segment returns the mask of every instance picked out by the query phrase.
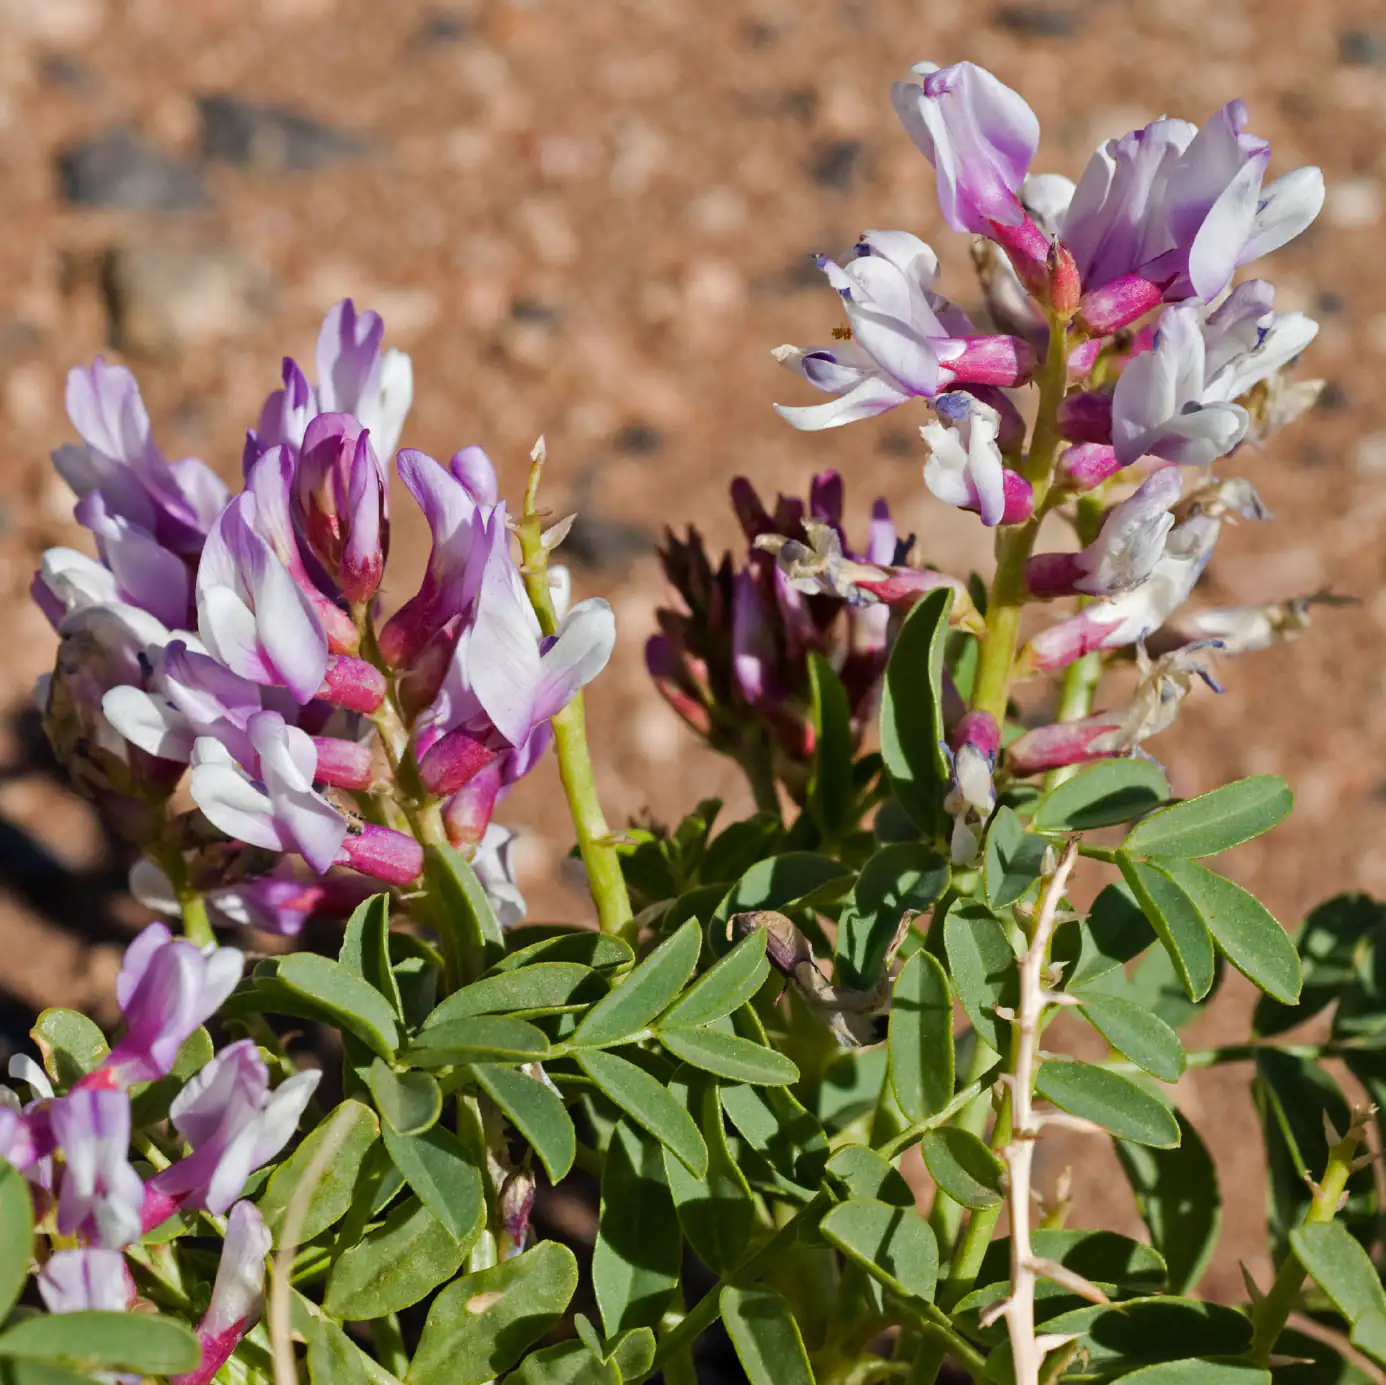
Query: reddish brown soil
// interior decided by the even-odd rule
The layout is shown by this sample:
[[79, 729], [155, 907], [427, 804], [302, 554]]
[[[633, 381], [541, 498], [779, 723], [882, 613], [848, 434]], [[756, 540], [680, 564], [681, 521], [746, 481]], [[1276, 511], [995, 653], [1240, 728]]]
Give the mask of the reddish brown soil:
[[[893, 120], [886, 87], [912, 60], [974, 58], [1024, 90], [1045, 126], [1040, 166], [1076, 174], [1095, 142], [1166, 111], [1201, 119], [1232, 95], [1248, 101], [1252, 129], [1275, 142], [1274, 171], [1319, 162], [1331, 189], [1320, 224], [1268, 265], [1283, 307], [1304, 307], [1324, 322], [1307, 367], [1332, 382], [1322, 407], [1246, 463], [1277, 519], [1227, 536], [1201, 599], [1239, 603], [1331, 586], [1362, 604], [1324, 613], [1299, 643], [1225, 667], [1226, 695], [1194, 695], [1178, 727], [1154, 746], [1183, 794], [1250, 772], [1284, 772], [1300, 796], [1292, 823], [1228, 860], [1288, 924], [1324, 894], [1353, 886], [1386, 892], [1382, 555], [1386, 526], [1386, 282], [1381, 269], [1386, 96], [1381, 9], [1369, 0], [1173, 0], [1037, 6], [891, 0], [646, 0], [428, 7], [406, 0], [0, 0], [0, 412], [6, 439], [0, 581], [11, 611], [0, 661], [9, 706], [21, 708], [54, 643], [24, 592], [42, 547], [86, 542], [45, 459], [63, 438], [62, 371], [105, 348], [109, 327], [96, 268], [110, 246], [159, 266], [212, 253], [222, 265], [173, 329], [132, 309], [135, 358], [164, 448], [236, 472], [242, 438], [286, 351], [307, 360], [323, 309], [346, 292], [385, 314], [390, 339], [414, 354], [418, 398], [405, 441], [439, 455], [482, 441], [515, 491], [536, 434], [548, 434], [555, 509], [590, 481], [589, 512], [647, 527], [695, 522], [718, 542], [732, 538], [725, 489], [738, 470], [768, 489], [802, 490], [814, 469], [843, 469], [858, 518], [876, 492], [892, 497], [927, 557], [944, 565], [986, 562], [981, 532], [922, 498], [914, 414], [804, 438], [777, 421], [768, 405], [803, 393], [769, 358], [774, 344], [820, 340], [836, 319], [832, 297], [805, 270], [809, 251], [843, 249], [863, 227], [910, 227], [941, 249], [951, 295], [975, 303], [965, 244], [940, 226], [929, 169]], [[0, 781], [0, 981], [18, 1017], [45, 1003], [105, 1006], [120, 937], [140, 915], [114, 893], [103, 837], [86, 808], [54, 786], [17, 730], [4, 743], [14, 769]], [[371, 156], [302, 174], [209, 167], [207, 211], [143, 214], [63, 207], [53, 171], [57, 150], [114, 122], [128, 122], [165, 151], [193, 155], [197, 93], [285, 102], [373, 141]], [[580, 589], [612, 599], [624, 640], [590, 701], [604, 792], [614, 821], [646, 809], [666, 817], [713, 791], [746, 806], [735, 776], [692, 743], [645, 685], [640, 651], [661, 586], [651, 557], [578, 574]], [[1260, 1269], [1260, 1166], [1243, 1072], [1187, 1079], [1181, 1098], [1221, 1159], [1231, 1207], [1212, 1291], [1239, 1295], [1238, 1256]], [[526, 831], [522, 864], [536, 914], [577, 916], [581, 901], [557, 882], [569, 839], [555, 777], [548, 766], [514, 796], [506, 817]], [[1132, 1220], [1104, 1154], [1078, 1145], [1080, 1214]], [[422, 527], [398, 495], [393, 598], [409, 594], [421, 560]], [[1247, 987], [1233, 983], [1197, 1036], [1212, 1043], [1244, 1035]]]

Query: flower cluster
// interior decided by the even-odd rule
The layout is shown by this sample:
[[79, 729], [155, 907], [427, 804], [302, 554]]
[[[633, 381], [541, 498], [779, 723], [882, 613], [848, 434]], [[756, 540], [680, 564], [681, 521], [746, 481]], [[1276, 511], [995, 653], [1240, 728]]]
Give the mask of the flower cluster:
[[[993, 676], [980, 678], [969, 720], [950, 717], [955, 851], [966, 858], [996, 800], [989, 786], [1011, 677], [1062, 672], [1086, 656], [1138, 650], [1144, 677], [1129, 702], [1110, 711], [1025, 732], [1001, 757], [1008, 774], [1026, 775], [1105, 755], [1128, 754], [1172, 720], [1203, 647], [1243, 652], [1302, 627], [1310, 597], [1191, 617], [1183, 611], [1226, 521], [1267, 515], [1248, 481], [1213, 477], [1210, 468], [1249, 443], [1259, 443], [1314, 402], [1317, 383], [1291, 384], [1285, 369], [1314, 338], [1318, 326], [1301, 312], [1275, 312], [1273, 287], [1262, 278], [1232, 284], [1237, 271], [1304, 231], [1323, 201], [1318, 169], [1300, 168], [1267, 183], [1270, 146], [1245, 131], [1247, 111], [1232, 101], [1200, 128], [1167, 118], [1101, 146], [1078, 181], [1030, 171], [1039, 140], [1039, 122], [1022, 98], [975, 64], [917, 65], [918, 81], [894, 86], [894, 107], [912, 140], [935, 167], [941, 211], [949, 227], [973, 235], [986, 305], [1001, 333], [983, 334], [940, 293], [938, 260], [931, 248], [905, 231], [867, 231], [845, 263], [818, 260], [847, 314], [833, 346], [777, 348], [776, 358], [835, 399], [823, 405], [775, 408], [800, 430], [838, 427], [922, 397], [935, 413], [920, 429], [928, 453], [923, 480], [934, 496], [997, 529], [1000, 569], [992, 597], [1007, 607], [1077, 597], [1080, 608], [1013, 648], [1018, 621], [987, 626], [981, 644]], [[1052, 513], [1070, 518], [1083, 544], [1077, 552], [1033, 552], [1040, 521]], [[1040, 420], [1030, 435], [1013, 389], [1038, 384]], [[792, 543], [779, 550], [782, 579], [795, 573]]]
[[275, 1158], [292, 1137], [320, 1078], [318, 1071], [298, 1072], [271, 1090], [269, 1069], [253, 1041], [241, 1040], [216, 1053], [174, 1096], [167, 1115], [187, 1153], [156, 1172], [143, 1176], [131, 1161], [133, 1128], [131, 1088], [169, 1076], [184, 1044], [217, 1012], [241, 978], [244, 956], [234, 948], [198, 948], [155, 922], [128, 947], [116, 986], [125, 1029], [120, 1042], [62, 1096], [56, 1096], [45, 1072], [27, 1055], [11, 1059], [10, 1075], [28, 1085], [32, 1098], [25, 1104], [10, 1089], [0, 1088], [0, 1156], [26, 1177], [37, 1213], [51, 1212], [55, 1232], [73, 1243], [49, 1256], [37, 1283], [46, 1307], [54, 1313], [88, 1310], [129, 1311], [137, 1291], [123, 1251], [176, 1213], [198, 1211], [228, 1216], [225, 1244], [212, 1298], [198, 1330], [203, 1362], [181, 1385], [201, 1385], [212, 1378], [259, 1316], [269, 1235], [257, 1207], [240, 1199], [250, 1174]]
[[[54, 463], [78, 497], [75, 515], [93, 534], [97, 557], [62, 547], [46, 552], [32, 592], [62, 638], [56, 668], [40, 690], [50, 737], [75, 778], [148, 853], [135, 882], [147, 903], [167, 902], [191, 885], [205, 894], [217, 917], [293, 933], [310, 913], [349, 906], [368, 891], [362, 876], [404, 887], [420, 876], [424, 843], [446, 840], [469, 856], [513, 918], [523, 911], [507, 872], [509, 834], [491, 820], [499, 796], [534, 764], [549, 740], [548, 722], [607, 661], [615, 636], [610, 608], [597, 599], [577, 603], [552, 637], [544, 638], [511, 553], [509, 522], [490, 461], [479, 447], [462, 448], [445, 467], [415, 449], [399, 450], [395, 466], [428, 523], [433, 547], [420, 590], [378, 625], [378, 597], [390, 548], [389, 467], [412, 399], [411, 363], [400, 351], [382, 351], [382, 320], [344, 301], [328, 314], [318, 338], [315, 385], [291, 358], [243, 445], [244, 488], [233, 496], [204, 462], [167, 460], [154, 441], [137, 385], [129, 371], [100, 360], [69, 375], [66, 408], [82, 442], [58, 448]], [[197, 812], [174, 816], [169, 801], [184, 775]]]

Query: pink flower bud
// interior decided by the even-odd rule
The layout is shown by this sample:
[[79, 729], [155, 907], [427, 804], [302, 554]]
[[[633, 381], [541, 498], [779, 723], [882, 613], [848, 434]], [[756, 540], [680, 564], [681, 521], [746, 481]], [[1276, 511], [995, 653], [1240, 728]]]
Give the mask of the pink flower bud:
[[1073, 443], [1111, 444], [1113, 399], [1110, 393], [1098, 391], [1085, 391], [1067, 396], [1060, 405], [1057, 418], [1060, 435]]
[[1029, 343], [1018, 337], [994, 334], [951, 338], [937, 338], [933, 344], [939, 359], [952, 383], [988, 385], [1008, 388], [1024, 384], [1031, 378], [1035, 365], [1034, 353]]
[[313, 776], [316, 782], [351, 791], [362, 791], [369, 789], [374, 779], [373, 754], [370, 745], [337, 737], [312, 737], [317, 754], [317, 765]]
[[438, 797], [446, 797], [460, 789], [497, 757], [501, 748], [474, 734], [470, 729], [464, 727], [447, 733], [434, 742], [424, 754], [419, 763], [420, 778], [430, 793]]
[[1066, 488], [1080, 492], [1092, 491], [1122, 469], [1111, 446], [1098, 443], [1084, 443], [1068, 448], [1060, 457], [1058, 467], [1058, 479]]
[[1078, 308], [1077, 321], [1079, 326], [1095, 337], [1107, 336], [1130, 324], [1159, 305], [1163, 295], [1163, 287], [1136, 272], [1112, 280], [1085, 295]]
[[360, 872], [393, 885], [404, 886], [412, 883], [422, 874], [424, 862], [422, 847], [415, 838], [389, 828], [366, 823], [358, 833], [349, 833], [342, 843], [342, 852], [348, 865]]
[[324, 680], [316, 695], [318, 699], [340, 708], [369, 715], [380, 707], [386, 694], [386, 682], [384, 676], [372, 665], [361, 659], [347, 655], [331, 655], [328, 659]]

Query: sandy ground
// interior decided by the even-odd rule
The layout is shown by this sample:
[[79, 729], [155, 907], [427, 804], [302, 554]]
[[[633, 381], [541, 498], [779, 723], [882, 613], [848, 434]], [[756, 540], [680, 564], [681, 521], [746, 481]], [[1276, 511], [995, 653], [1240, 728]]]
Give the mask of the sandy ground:
[[[6, 443], [0, 498], [0, 588], [11, 612], [0, 652], [0, 689], [13, 716], [0, 744], [0, 988], [11, 1033], [43, 1003], [107, 1006], [118, 947], [139, 915], [119, 893], [119, 870], [91, 813], [52, 781], [21, 711], [54, 641], [24, 595], [39, 551], [53, 543], [86, 543], [46, 457], [69, 433], [62, 411], [62, 371], [117, 342], [139, 373], [166, 452], [201, 455], [229, 477], [282, 353], [308, 360], [320, 314], [344, 293], [384, 313], [390, 341], [413, 353], [418, 399], [404, 440], [439, 456], [481, 441], [515, 492], [536, 434], [548, 435], [554, 508], [576, 501], [597, 524], [578, 588], [614, 602], [623, 643], [589, 703], [612, 820], [647, 810], [665, 818], [714, 791], [747, 806], [735, 777], [696, 746], [647, 687], [639, 654], [662, 590], [647, 540], [664, 522], [699, 524], [715, 544], [733, 540], [725, 487], [742, 470], [766, 489], [802, 490], [815, 469], [840, 467], [857, 517], [883, 493], [941, 567], [986, 562], [981, 531], [921, 497], [916, 415], [907, 410], [823, 436], [796, 436], [768, 408], [803, 393], [769, 358], [776, 343], [821, 341], [837, 312], [807, 256], [845, 248], [864, 227], [906, 227], [936, 243], [951, 296], [976, 304], [965, 244], [939, 223], [930, 170], [893, 120], [887, 84], [918, 58], [978, 60], [1024, 91], [1045, 127], [1038, 167], [1076, 175], [1095, 143], [1165, 112], [1201, 120], [1233, 95], [1249, 103], [1252, 130], [1274, 141], [1273, 173], [1315, 161], [1329, 178], [1329, 201], [1317, 226], [1266, 266], [1282, 308], [1305, 308], [1323, 323], [1307, 366], [1330, 381], [1319, 409], [1246, 464], [1277, 519], [1226, 537], [1201, 595], [1212, 605], [1333, 588], [1362, 604], [1325, 613], [1300, 642], [1225, 668], [1226, 694], [1197, 696], [1156, 749], [1183, 794], [1252, 772], [1284, 772], [1299, 793], [1291, 823], [1227, 861], [1287, 922], [1336, 889], [1386, 890], [1382, 555], [1386, 521], [1386, 278], [1380, 273], [1386, 137], [1386, 21], [1373, 0], [1165, 0], [1158, 6], [1101, 0], [1050, 5], [844, 0], [427, 5], [395, 0], [0, 0], [0, 412]], [[1232, 1297], [1261, 1233], [1260, 1170], [1243, 1073], [1190, 1078], [1179, 1096], [1216, 1149], [1231, 1193], [1227, 1233], [1208, 1287]], [[505, 816], [524, 830], [523, 871], [537, 916], [579, 913], [557, 872], [569, 838], [551, 765], [515, 794]], [[144, 209], [72, 204], [111, 179], [71, 151], [118, 126], [151, 157], [119, 186]], [[219, 94], [291, 106], [327, 131], [262, 130], [239, 144], [198, 99]], [[1132, 1212], [1099, 1151], [1078, 1146], [1080, 1211], [1129, 1227]], [[392, 596], [408, 595], [422, 560], [423, 528], [398, 495]], [[1248, 988], [1234, 985], [1198, 1034], [1210, 1043], [1244, 1036]]]

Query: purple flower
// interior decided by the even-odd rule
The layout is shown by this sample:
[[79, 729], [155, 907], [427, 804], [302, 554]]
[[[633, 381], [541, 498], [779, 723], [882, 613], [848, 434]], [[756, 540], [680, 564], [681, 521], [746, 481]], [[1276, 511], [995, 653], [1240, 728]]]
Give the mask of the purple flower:
[[112, 511], [100, 490], [93, 490], [78, 502], [73, 515], [92, 532], [102, 562], [110, 572], [118, 599], [146, 611], [171, 628], [186, 627], [189, 622], [193, 577], [186, 561], [132, 521]]
[[117, 997], [127, 1030], [99, 1071], [82, 1079], [78, 1085], [99, 1087], [149, 1081], [170, 1073], [182, 1044], [219, 1009], [241, 978], [245, 956], [236, 948], [209, 946], [205, 951], [182, 939], [174, 939], [165, 923], [149, 924], [127, 948], [116, 984]]
[[1165, 310], [1159, 321], [1153, 348], [1128, 360], [1117, 383], [1112, 405], [1112, 440], [1118, 462], [1126, 466], [1146, 454], [1185, 464], [1206, 465], [1231, 451], [1248, 432], [1249, 414], [1237, 400], [1300, 353], [1317, 334], [1317, 325], [1301, 313], [1277, 314], [1271, 311], [1273, 289], [1262, 279], [1242, 284], [1212, 313], [1190, 304]]
[[170, 1121], [193, 1152], [153, 1176], [146, 1186], [144, 1226], [157, 1225], [178, 1207], [192, 1207], [223, 1215], [241, 1195], [249, 1175], [275, 1157], [292, 1136], [321, 1075], [318, 1071], [297, 1072], [271, 1091], [268, 1070], [252, 1040], [241, 1040], [223, 1049], [187, 1083], [170, 1107]]
[[[1243, 133], [1248, 113], [1242, 102], [1233, 100], [1199, 129], [1182, 120], [1162, 119], [1098, 148], [1084, 173], [1062, 220], [1062, 238], [1074, 255], [1089, 294], [1109, 286], [1121, 291], [1096, 315], [1086, 299], [1082, 317], [1097, 331], [1115, 330], [1160, 300], [1175, 301], [1192, 297], [1205, 302], [1224, 290], [1237, 268], [1277, 248], [1302, 232], [1317, 214], [1323, 199], [1322, 175], [1317, 168], [1301, 168], [1262, 188], [1271, 150], [1265, 141]], [[1155, 299], [1140, 298], [1141, 284], [1154, 287]], [[1130, 299], [1123, 309], [1117, 299]]]
[[923, 82], [893, 84], [892, 102], [909, 136], [936, 168], [940, 208], [948, 225], [958, 231], [991, 237], [996, 226], [1018, 226], [1025, 218], [1017, 195], [1038, 145], [1039, 123], [1026, 102], [989, 72], [966, 61], [944, 68], [924, 61], [911, 69]]
[[222, 513], [207, 540], [197, 577], [198, 631], [209, 652], [230, 670], [256, 683], [289, 688], [300, 703], [308, 703], [321, 687], [327, 666], [329, 641], [308, 597], [256, 528], [257, 498], [248, 491], [236, 497]]
[[49, 1115], [53, 1134], [64, 1161], [59, 1188], [56, 1225], [61, 1235], [79, 1235], [95, 1246], [118, 1250], [141, 1236], [140, 1210], [144, 1195], [143, 1182], [128, 1160], [131, 1125], [130, 1101], [126, 1091], [79, 1088], [51, 1104]]
[[924, 470], [925, 485], [940, 501], [963, 509], [976, 510], [985, 526], [1024, 521], [1034, 509], [1031, 486], [1017, 472], [1005, 467], [997, 440], [1001, 422], [998, 412], [965, 392], [941, 395], [937, 403], [938, 414], [949, 423], [930, 422], [920, 429], [930, 454]]
[[502, 928], [516, 927], [523, 922], [526, 912], [525, 901], [516, 883], [513, 850], [516, 835], [513, 830], [493, 823], [487, 826], [470, 863], [489, 900]]
[[245, 731], [249, 744], [245, 762], [224, 741], [210, 737], [199, 738], [193, 747], [190, 791], [194, 801], [213, 825], [233, 839], [272, 850], [297, 852], [320, 874], [340, 859], [347, 832], [346, 820], [313, 787], [319, 755], [310, 736], [274, 711], [260, 711], [249, 718]]
[[494, 471], [485, 453], [476, 446], [458, 451], [445, 469], [424, 453], [403, 448], [396, 459], [399, 475], [424, 513], [433, 544], [420, 590], [385, 623], [379, 634], [380, 649], [386, 661], [396, 668], [408, 667], [443, 628], [467, 611], [479, 590], [487, 555], [494, 544], [508, 542], [503, 523], [496, 525], [497, 485]]
[[263, 1308], [265, 1262], [274, 1242], [256, 1206], [248, 1201], [238, 1202], [230, 1211], [226, 1237], [208, 1309], [199, 1324], [197, 1334], [202, 1351], [202, 1361], [195, 1371], [170, 1378], [170, 1385], [209, 1385], [249, 1330], [257, 1323]]
[[840, 397], [832, 403], [806, 407], [774, 406], [781, 417], [803, 431], [835, 427], [888, 410], [915, 396], [931, 398], [954, 383], [1011, 386], [1027, 380], [1034, 364], [1030, 345], [1015, 337], [974, 335], [966, 316], [933, 291], [939, 264], [931, 248], [906, 232], [866, 232], [845, 267], [820, 256], [819, 264], [842, 299], [850, 327], [850, 340], [831, 347], [798, 348], [785, 345], [774, 350], [775, 358], [819, 389]]
[[225, 487], [210, 469], [193, 458], [169, 464], [152, 438], [148, 416], [133, 376], [124, 367], [108, 365], [98, 356], [89, 369], [76, 368], [69, 372], [65, 401], [69, 418], [83, 439], [83, 445], [64, 445], [52, 455], [58, 472], [80, 498], [99, 493], [106, 513], [121, 518], [181, 554], [195, 555], [228, 494]]
[[60, 1250], [50, 1255], [36, 1279], [38, 1290], [49, 1312], [57, 1314], [84, 1311], [128, 1312], [136, 1300], [136, 1286], [122, 1253], [119, 1249], [83, 1248]]
[[307, 426], [293, 480], [293, 500], [297, 521], [311, 551], [350, 603], [366, 602], [378, 589], [389, 548], [388, 476], [372, 446], [369, 433], [350, 413], [323, 413]]
[[1038, 554], [1026, 564], [1025, 581], [1032, 594], [1042, 598], [1080, 594], [1109, 597], [1137, 586], [1149, 577], [1164, 554], [1167, 537], [1175, 522], [1170, 511], [1182, 495], [1182, 476], [1177, 466], [1164, 466], [1152, 474], [1131, 496], [1109, 509], [1095, 542], [1076, 554]]
[[283, 388], [272, 393], [263, 406], [257, 427], [249, 433], [246, 450], [246, 468], [266, 449], [286, 444], [296, 456], [310, 421], [320, 413], [351, 413], [371, 433], [382, 456], [393, 454], [413, 397], [412, 367], [408, 356], [396, 350], [381, 352], [384, 328], [380, 316], [369, 311], [358, 314], [351, 300], [342, 300], [329, 311], [321, 327], [315, 356], [320, 384], [314, 389], [293, 359], [283, 360]]
[[504, 511], [499, 505], [493, 520], [498, 537], [489, 548], [472, 623], [462, 630], [442, 692], [424, 720], [420, 774], [430, 791], [443, 797], [455, 791], [498, 753], [524, 745], [534, 730], [566, 705], [605, 666], [615, 642], [614, 620], [609, 604], [599, 598], [582, 601], [564, 616], [554, 637], [545, 640], [505, 540]]

